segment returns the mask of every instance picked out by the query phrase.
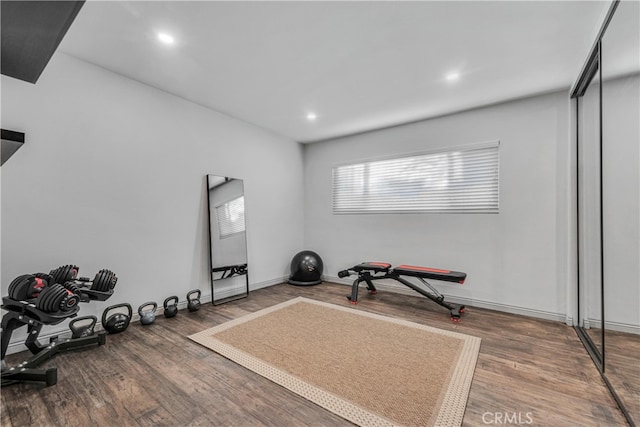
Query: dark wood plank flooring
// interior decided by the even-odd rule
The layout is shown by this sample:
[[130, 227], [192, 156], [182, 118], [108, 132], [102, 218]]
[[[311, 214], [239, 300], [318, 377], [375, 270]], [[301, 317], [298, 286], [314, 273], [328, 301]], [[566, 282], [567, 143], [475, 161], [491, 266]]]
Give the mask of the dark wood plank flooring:
[[640, 335], [615, 331], [607, 329], [605, 333], [605, 372], [607, 377], [613, 386], [636, 425], [640, 425]]
[[[217, 306], [206, 304], [197, 312], [180, 311], [177, 317], [168, 320], [161, 316], [150, 327], [134, 323], [124, 333], [108, 336], [106, 345], [58, 355], [46, 364], [58, 367], [58, 384], [47, 388], [25, 384], [12, 385], [1, 390], [1, 426], [161, 426], [346, 426], [350, 423], [244, 368], [189, 340], [188, 335], [297, 296], [301, 296], [347, 306], [346, 296], [350, 289], [343, 285], [327, 284], [311, 287], [296, 287], [283, 284], [251, 292], [248, 298]], [[507, 420], [541, 426], [624, 426], [625, 421], [573, 329], [564, 324], [476, 308], [468, 308], [462, 323], [456, 325], [450, 321], [446, 310], [423, 298], [380, 291], [376, 296], [362, 295], [356, 309], [374, 312], [480, 337], [482, 344], [464, 419], [464, 426], [483, 426]], [[24, 353], [7, 356], [7, 362], [12, 365], [29, 355]], [[370, 369], [384, 369], [372, 354]]]

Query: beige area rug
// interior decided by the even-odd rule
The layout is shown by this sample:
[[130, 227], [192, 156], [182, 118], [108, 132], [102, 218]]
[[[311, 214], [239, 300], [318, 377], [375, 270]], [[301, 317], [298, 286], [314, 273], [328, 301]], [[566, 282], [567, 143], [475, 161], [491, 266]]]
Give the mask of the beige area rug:
[[461, 426], [481, 339], [459, 333], [441, 330], [407, 321], [299, 297], [228, 322], [190, 336], [189, 338], [338, 415], [360, 426]]

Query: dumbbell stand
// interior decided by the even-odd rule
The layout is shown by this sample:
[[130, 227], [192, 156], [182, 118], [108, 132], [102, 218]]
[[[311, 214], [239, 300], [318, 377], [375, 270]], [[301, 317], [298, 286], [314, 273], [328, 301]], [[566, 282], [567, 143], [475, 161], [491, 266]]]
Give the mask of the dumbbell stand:
[[[27, 301], [17, 301], [4, 297], [2, 308], [9, 311], [3, 316], [1, 324], [2, 328], [1, 348], [2, 368], [2, 381], [0, 385], [4, 386], [26, 381], [33, 382], [42, 382], [47, 386], [57, 384], [57, 368], [36, 369], [37, 366], [60, 352], [85, 347], [91, 345], [103, 345], [106, 341], [106, 333], [100, 332], [86, 337], [72, 338], [60, 340], [53, 340], [47, 345], [43, 345], [37, 339], [43, 325], [52, 325], [57, 324], [68, 318], [75, 317], [79, 308], [77, 307], [70, 312], [60, 313], [45, 313], [38, 309], [32, 304]], [[15, 367], [6, 368], [4, 361], [8, 347], [13, 331], [25, 325], [28, 327], [28, 334], [24, 344], [32, 352], [33, 356]]]
[[74, 307], [71, 311], [67, 312], [51, 313], [46, 313], [36, 308], [32, 301], [19, 301], [3, 296], [1, 308], [8, 311], [2, 318], [1, 325], [2, 329], [1, 350], [0, 355], [2, 360], [4, 360], [13, 331], [23, 326], [28, 325], [28, 335], [25, 343], [31, 352], [35, 354], [47, 346], [42, 346], [37, 342], [37, 338], [43, 325], [53, 325], [58, 324], [65, 320], [76, 316], [79, 310], [78, 306]]
[[[5, 386], [21, 382], [42, 382], [46, 386], [50, 386], [57, 383], [57, 368], [53, 367], [46, 369], [37, 369], [36, 367], [60, 352], [77, 349], [93, 345], [103, 345], [106, 341], [106, 333], [102, 331], [90, 336], [77, 338], [70, 338], [62, 340], [55, 340], [46, 346], [37, 346], [41, 349], [30, 358], [16, 366], [2, 371], [1, 376], [1, 385]], [[34, 346], [29, 350], [33, 351]]]
[[46, 387], [57, 384], [57, 369], [53, 367], [46, 369], [33, 369], [16, 367], [2, 372], [1, 385], [3, 387], [23, 382], [30, 382], [43, 383]]

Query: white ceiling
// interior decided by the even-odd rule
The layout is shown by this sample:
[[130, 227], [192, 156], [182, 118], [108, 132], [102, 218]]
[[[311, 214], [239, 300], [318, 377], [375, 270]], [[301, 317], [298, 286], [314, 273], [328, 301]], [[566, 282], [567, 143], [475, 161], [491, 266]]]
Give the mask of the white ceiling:
[[[302, 142], [311, 142], [404, 123], [507, 100], [569, 87], [577, 76], [610, 3], [606, 1], [508, 1], [318, 2], [119, 1], [115, 2], [87, 1], [58, 49], [122, 75]], [[172, 34], [177, 42], [170, 47], [157, 41], [158, 30]], [[457, 70], [461, 77], [457, 82], [446, 81], [445, 74]], [[315, 112], [318, 117], [313, 123], [306, 119], [307, 112]]]

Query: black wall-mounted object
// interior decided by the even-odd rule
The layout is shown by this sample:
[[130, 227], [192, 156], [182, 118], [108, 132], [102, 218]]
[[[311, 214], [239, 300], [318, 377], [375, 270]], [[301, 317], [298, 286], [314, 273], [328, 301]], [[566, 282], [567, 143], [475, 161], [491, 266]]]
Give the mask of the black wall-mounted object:
[[21, 80], [35, 84], [83, 5], [85, 1], [8, 1], [4, 0], [0, 2], [1, 23], [0, 27], [1, 49], [0, 68], [2, 74]]
[[1, 147], [0, 166], [4, 165], [5, 162], [24, 144], [25, 138], [25, 134], [23, 133], [9, 130], [1, 129]]

